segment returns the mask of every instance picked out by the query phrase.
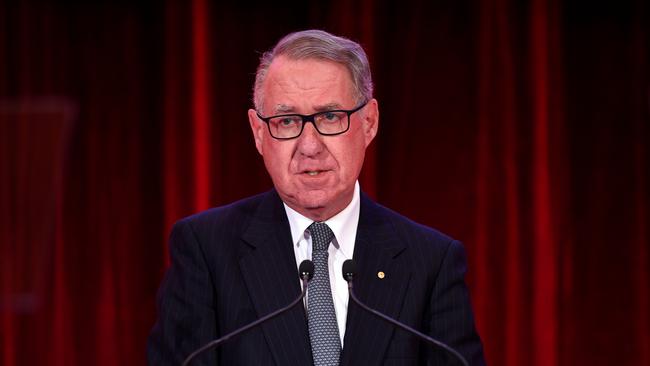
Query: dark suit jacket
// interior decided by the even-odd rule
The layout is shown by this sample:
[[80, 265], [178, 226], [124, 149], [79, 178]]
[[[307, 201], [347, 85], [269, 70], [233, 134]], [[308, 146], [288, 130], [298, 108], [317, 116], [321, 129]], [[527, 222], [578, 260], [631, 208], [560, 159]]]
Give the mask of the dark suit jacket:
[[[163, 281], [158, 296], [158, 319], [148, 340], [147, 351], [150, 365], [180, 365], [185, 357], [204, 344], [286, 305], [300, 294], [300, 286], [288, 220], [278, 193], [272, 191], [223, 207], [212, 209], [179, 221], [173, 228], [170, 240], [172, 264]], [[481, 342], [476, 332], [468, 294], [463, 278], [466, 268], [464, 249], [460, 243], [432, 229], [417, 224], [373, 202], [362, 193], [359, 224], [353, 257], [357, 266], [355, 290], [359, 298], [371, 307], [412, 326], [451, 346], [464, 355], [471, 365], [484, 364]], [[198, 357], [192, 365], [313, 365], [304, 306], [297, 306], [292, 310], [227, 342], [220, 348]], [[350, 301], [341, 365], [455, 365], [443, 351], [432, 349], [408, 334], [367, 313]], [[378, 271], [386, 273], [383, 279], [378, 278]]]

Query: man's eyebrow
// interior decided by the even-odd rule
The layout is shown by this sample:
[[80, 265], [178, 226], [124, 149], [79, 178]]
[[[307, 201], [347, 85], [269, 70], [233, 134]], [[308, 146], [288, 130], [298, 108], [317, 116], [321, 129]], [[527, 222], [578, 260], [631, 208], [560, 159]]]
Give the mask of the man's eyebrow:
[[325, 111], [333, 110], [342, 109], [342, 106], [338, 103], [334, 102], [326, 104], [317, 106], [314, 107], [314, 110], [318, 112]]
[[295, 112], [295, 107], [289, 105], [279, 104], [278, 104], [275, 109], [275, 113], [278, 114], [291, 113]]
[[[314, 111], [319, 112], [333, 110], [342, 109], [341, 104], [334, 102], [325, 104], [321, 105], [314, 106]], [[294, 106], [282, 104], [278, 104], [275, 108], [274, 114], [283, 114], [296, 113], [296, 109]]]

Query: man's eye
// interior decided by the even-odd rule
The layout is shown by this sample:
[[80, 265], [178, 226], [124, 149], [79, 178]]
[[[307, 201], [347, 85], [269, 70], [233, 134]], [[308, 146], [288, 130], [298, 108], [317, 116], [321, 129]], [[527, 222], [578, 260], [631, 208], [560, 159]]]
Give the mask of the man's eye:
[[280, 127], [292, 127], [298, 124], [300, 120], [299, 118], [295, 117], [282, 117], [284, 118], [280, 118], [277, 122]]
[[326, 112], [321, 115], [322, 120], [329, 122], [336, 122], [340, 120], [341, 118], [340, 113], [332, 112]]

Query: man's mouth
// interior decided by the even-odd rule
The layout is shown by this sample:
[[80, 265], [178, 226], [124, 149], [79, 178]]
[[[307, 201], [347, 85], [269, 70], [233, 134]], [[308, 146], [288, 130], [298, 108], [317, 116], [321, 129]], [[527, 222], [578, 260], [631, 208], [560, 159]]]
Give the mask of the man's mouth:
[[313, 168], [309, 167], [311, 168], [306, 168], [301, 171], [301, 174], [304, 174], [311, 177], [315, 177], [321, 175], [323, 175], [331, 171], [331, 169], [325, 168]]

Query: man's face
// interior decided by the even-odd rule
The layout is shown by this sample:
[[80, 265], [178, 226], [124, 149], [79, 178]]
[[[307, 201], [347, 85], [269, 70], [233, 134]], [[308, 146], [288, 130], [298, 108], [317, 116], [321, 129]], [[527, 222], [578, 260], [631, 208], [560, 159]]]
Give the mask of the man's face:
[[[321, 136], [310, 122], [306, 124], [300, 137], [289, 140], [276, 140], [271, 136], [265, 123], [257, 117], [255, 110], [249, 110], [248, 115], [257, 149], [262, 156], [266, 167], [280, 196], [286, 204], [303, 215], [317, 221], [323, 221], [335, 215], [348, 205], [352, 198], [354, 187], [362, 166], [366, 149], [376, 134], [378, 125], [378, 109], [376, 100], [372, 99], [365, 107], [351, 115], [349, 131], [337, 136]], [[293, 113], [306, 115], [327, 110], [356, 108], [351, 78], [348, 70], [341, 64], [314, 59], [292, 60], [280, 55], [270, 64], [262, 89], [264, 95], [263, 116]]]

